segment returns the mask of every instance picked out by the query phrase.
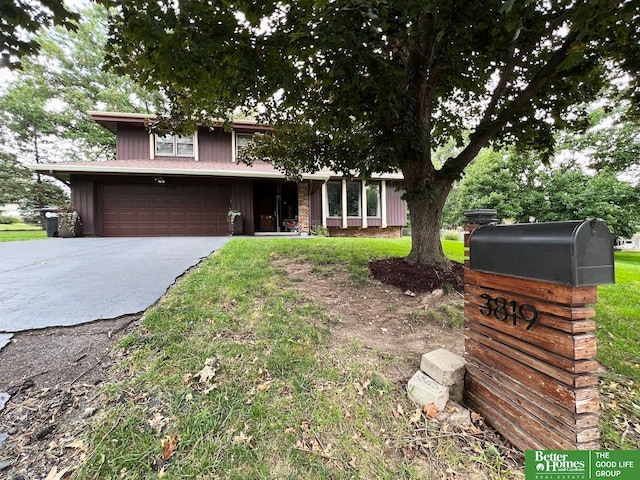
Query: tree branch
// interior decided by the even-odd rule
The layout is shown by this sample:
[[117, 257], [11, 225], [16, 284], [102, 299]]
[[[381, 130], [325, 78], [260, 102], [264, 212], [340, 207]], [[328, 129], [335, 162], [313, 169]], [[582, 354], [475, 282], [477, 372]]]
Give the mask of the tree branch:
[[499, 132], [518, 112], [522, 107], [526, 106], [547, 83], [567, 57], [569, 50], [579, 36], [571, 30], [561, 46], [535, 75], [529, 83], [493, 120], [485, 114], [472, 135], [471, 133], [469, 144], [457, 157], [448, 159], [443, 166], [442, 174], [455, 174], [461, 172], [475, 157], [482, 148], [486, 146], [491, 138], [495, 137]]

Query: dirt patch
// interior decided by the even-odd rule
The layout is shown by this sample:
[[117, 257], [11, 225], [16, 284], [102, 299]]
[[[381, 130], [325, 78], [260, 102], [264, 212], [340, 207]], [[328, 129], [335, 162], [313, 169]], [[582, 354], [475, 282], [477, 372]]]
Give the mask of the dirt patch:
[[112, 320], [103, 320], [71, 327], [60, 327], [17, 333], [0, 352], [0, 474], [0, 478], [19, 479], [45, 478], [55, 467], [59, 472], [77, 463], [87, 447], [79, 439], [86, 421], [100, 406], [101, 383], [109, 378], [111, 368], [117, 360], [111, 353], [115, 342], [138, 325], [139, 316], [127, 316]]
[[343, 349], [356, 344], [362, 346], [363, 356], [392, 355], [396, 360], [396, 371], [386, 372], [386, 376], [395, 382], [408, 380], [419, 367], [421, 355], [437, 348], [443, 348], [462, 356], [464, 351], [464, 336], [462, 326], [463, 295], [458, 292], [447, 294], [443, 292], [416, 294], [415, 291], [425, 291], [422, 283], [407, 284], [400, 288], [374, 280], [367, 281], [364, 285], [356, 286], [347, 281], [347, 271], [342, 267], [334, 267], [326, 271], [308, 264], [301, 264], [286, 260], [280, 260], [275, 265], [287, 271], [289, 278], [295, 281], [296, 289], [311, 299], [325, 305], [331, 319], [330, 345], [335, 349]]

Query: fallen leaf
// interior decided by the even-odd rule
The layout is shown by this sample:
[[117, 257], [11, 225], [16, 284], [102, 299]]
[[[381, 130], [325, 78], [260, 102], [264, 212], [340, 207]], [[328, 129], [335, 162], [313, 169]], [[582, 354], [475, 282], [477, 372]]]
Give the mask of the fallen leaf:
[[404, 416], [404, 411], [401, 405], [398, 404], [397, 407], [397, 411], [400, 416]]
[[78, 439], [64, 446], [67, 448], [73, 448], [78, 449], [83, 451], [87, 451], [88, 448], [82, 439]]
[[47, 476], [46, 476], [44, 480], [60, 480], [64, 477], [68, 470], [69, 469], [63, 469], [59, 472], [58, 473], [57, 466], [54, 466], [49, 472]]
[[421, 419], [422, 415], [422, 411], [420, 409], [416, 409], [409, 419], [409, 423], [411, 424], [418, 423]]
[[162, 441], [162, 455], [161, 457], [163, 461], [166, 461], [173, 456], [177, 448], [178, 438], [174, 435], [169, 435], [164, 437]]
[[205, 364], [204, 368], [200, 371], [193, 375], [193, 378], [199, 378], [199, 383], [210, 383], [214, 378], [219, 367], [218, 362], [216, 357], [215, 357], [205, 359]]
[[247, 436], [244, 432], [241, 432], [241, 433], [233, 437], [233, 444], [241, 444], [250, 445], [252, 438], [251, 436]]
[[424, 405], [423, 410], [427, 418], [432, 419], [437, 417], [439, 413], [439, 410], [437, 406], [433, 403], [429, 403], [429, 404]]
[[481, 415], [477, 413], [472, 411], [471, 414], [471, 418], [472, 422], [477, 422], [482, 420], [482, 416]]
[[257, 392], [263, 392], [268, 390], [271, 388], [273, 381], [269, 380], [261, 384], [256, 387]]
[[411, 297], [415, 297], [416, 295], [415, 293], [410, 290], [406, 290], [403, 294]]
[[214, 383], [203, 391], [203, 394], [206, 395], [210, 393], [212, 391], [217, 389], [218, 388], [218, 384], [216, 383]]
[[164, 416], [156, 411], [154, 413], [152, 418], [147, 421], [150, 426], [159, 433], [170, 423], [172, 419]]

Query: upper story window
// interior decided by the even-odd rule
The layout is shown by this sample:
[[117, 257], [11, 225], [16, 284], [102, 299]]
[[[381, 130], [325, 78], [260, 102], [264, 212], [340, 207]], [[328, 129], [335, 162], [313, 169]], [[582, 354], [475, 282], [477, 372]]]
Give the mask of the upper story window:
[[235, 159], [241, 158], [243, 153], [252, 140], [253, 134], [246, 134], [236, 133], [235, 140]]
[[155, 135], [155, 155], [160, 156], [185, 157], [195, 157], [195, 136], [193, 135], [186, 136], [174, 135], [163, 135], [165, 136]]

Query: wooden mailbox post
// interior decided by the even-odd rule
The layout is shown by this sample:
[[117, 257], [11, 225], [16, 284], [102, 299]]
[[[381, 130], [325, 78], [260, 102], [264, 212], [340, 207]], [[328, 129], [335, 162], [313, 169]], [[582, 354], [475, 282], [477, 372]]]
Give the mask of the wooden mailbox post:
[[465, 283], [466, 352], [465, 403], [484, 417], [486, 421], [521, 450], [552, 449], [556, 450], [595, 449], [599, 448], [597, 370], [594, 310], [589, 306], [597, 301], [596, 284], [613, 283], [613, 241], [607, 226], [600, 220], [509, 225], [488, 225], [495, 215], [495, 210], [466, 211], [469, 223], [465, 239], [468, 256]]

